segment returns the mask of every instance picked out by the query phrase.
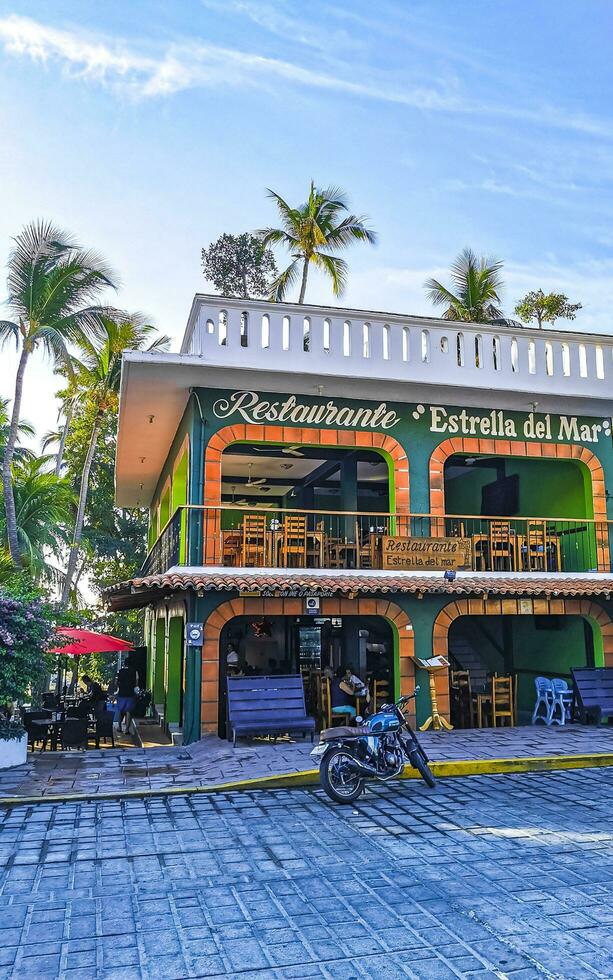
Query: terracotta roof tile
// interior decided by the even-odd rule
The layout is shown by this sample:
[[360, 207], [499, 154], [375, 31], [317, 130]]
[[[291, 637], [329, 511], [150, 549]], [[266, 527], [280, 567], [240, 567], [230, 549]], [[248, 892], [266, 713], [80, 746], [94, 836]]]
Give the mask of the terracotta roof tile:
[[459, 573], [453, 582], [445, 581], [443, 574], [395, 573], [317, 572], [313, 574], [303, 569], [264, 572], [245, 569], [205, 570], [175, 571], [130, 580], [111, 587], [104, 593], [110, 608], [126, 608], [147, 604], [162, 592], [192, 589], [199, 592], [214, 591], [234, 591], [255, 593], [305, 589], [309, 594], [344, 595], [352, 593], [369, 594], [410, 593], [462, 595], [505, 595], [588, 596], [613, 594], [613, 575], [584, 574], [574, 576], [558, 574], [481, 574]]

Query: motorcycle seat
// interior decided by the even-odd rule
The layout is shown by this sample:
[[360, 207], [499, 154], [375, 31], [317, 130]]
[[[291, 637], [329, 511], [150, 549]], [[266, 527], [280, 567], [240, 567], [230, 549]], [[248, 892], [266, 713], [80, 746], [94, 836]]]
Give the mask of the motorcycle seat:
[[320, 736], [320, 741], [333, 741], [339, 739], [355, 738], [370, 735], [372, 734], [368, 728], [364, 726], [358, 726], [354, 727], [348, 726], [338, 726], [336, 727], [328, 728], [321, 731]]

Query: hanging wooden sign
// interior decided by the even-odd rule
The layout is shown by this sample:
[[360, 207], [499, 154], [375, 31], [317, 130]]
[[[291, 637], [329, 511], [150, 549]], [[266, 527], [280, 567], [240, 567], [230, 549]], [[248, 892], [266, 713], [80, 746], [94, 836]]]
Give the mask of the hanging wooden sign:
[[382, 541], [382, 568], [404, 570], [445, 570], [468, 569], [472, 568], [472, 547], [470, 539], [454, 537], [405, 537], [383, 536]]

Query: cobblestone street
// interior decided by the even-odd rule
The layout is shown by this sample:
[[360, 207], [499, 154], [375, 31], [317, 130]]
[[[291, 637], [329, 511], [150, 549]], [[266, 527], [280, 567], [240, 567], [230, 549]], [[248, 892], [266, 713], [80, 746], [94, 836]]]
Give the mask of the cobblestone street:
[[319, 791], [302, 789], [155, 799], [15, 807], [1, 813], [0, 976], [8, 978], [102, 978], [122, 980], [227, 976], [246, 978], [432, 978], [612, 978], [613, 968], [613, 769], [442, 780], [434, 792], [415, 781], [372, 787], [357, 806], [334, 807]]

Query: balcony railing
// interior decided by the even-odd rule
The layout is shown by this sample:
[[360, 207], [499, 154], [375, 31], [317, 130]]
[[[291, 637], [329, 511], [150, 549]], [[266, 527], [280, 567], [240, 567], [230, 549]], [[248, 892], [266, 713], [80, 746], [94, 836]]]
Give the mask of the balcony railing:
[[365, 311], [198, 295], [194, 302], [180, 353], [204, 357], [207, 363], [220, 366], [332, 376], [484, 389], [502, 390], [603, 399], [609, 398], [613, 379], [613, 346], [610, 337], [549, 329], [465, 323]]
[[141, 571], [142, 575], [163, 573], [173, 566], [262, 567], [274, 568], [375, 569], [424, 571], [451, 568], [479, 571], [514, 572], [611, 572], [610, 522], [585, 519], [514, 517], [490, 517], [454, 515], [368, 513], [231, 507], [183, 506], [175, 512], [149, 553]]

